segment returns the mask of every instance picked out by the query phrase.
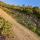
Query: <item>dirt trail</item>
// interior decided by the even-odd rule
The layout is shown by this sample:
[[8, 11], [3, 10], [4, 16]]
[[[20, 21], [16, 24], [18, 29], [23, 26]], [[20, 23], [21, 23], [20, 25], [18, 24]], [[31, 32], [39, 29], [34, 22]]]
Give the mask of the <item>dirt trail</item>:
[[26, 28], [21, 25], [22, 24], [17, 23], [14, 19], [1, 9], [0, 10], [0, 16], [4, 18], [6, 20], [10, 22], [13, 26], [14, 27], [13, 30], [15, 34], [16, 35], [14, 40], [40, 40], [37, 36], [37, 35], [32, 32]]

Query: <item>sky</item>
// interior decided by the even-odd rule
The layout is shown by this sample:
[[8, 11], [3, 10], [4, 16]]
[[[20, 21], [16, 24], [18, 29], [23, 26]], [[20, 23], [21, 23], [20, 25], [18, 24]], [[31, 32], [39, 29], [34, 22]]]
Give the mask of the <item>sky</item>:
[[21, 5], [25, 4], [27, 6], [36, 6], [40, 7], [40, 0], [0, 0], [1, 1], [5, 2], [5, 3], [17, 5]]

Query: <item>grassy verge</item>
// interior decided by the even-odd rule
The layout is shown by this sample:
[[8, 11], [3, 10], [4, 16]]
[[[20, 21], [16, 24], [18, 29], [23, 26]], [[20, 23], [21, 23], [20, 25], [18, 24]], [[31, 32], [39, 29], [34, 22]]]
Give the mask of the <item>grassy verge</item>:
[[[12, 38], [13, 39], [12, 37], [14, 37], [14, 34], [12, 29], [12, 24], [7, 21], [5, 21], [2, 17], [0, 17], [0, 37], [2, 35], [2, 36], [5, 36], [6, 38], [10, 38], [11, 39]], [[11, 38], [10, 38], [11, 37]]]

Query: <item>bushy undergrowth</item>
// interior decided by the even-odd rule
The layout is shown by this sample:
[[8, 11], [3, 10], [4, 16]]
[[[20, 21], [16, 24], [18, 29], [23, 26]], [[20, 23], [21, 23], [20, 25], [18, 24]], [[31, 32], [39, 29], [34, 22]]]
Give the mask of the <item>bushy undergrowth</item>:
[[[36, 19], [37, 22], [37, 19], [30, 17], [32, 16], [26, 15], [20, 15], [20, 13], [18, 17], [17, 15], [16, 18], [17, 22], [23, 25], [27, 28], [36, 33], [40, 36], [40, 25], [39, 27], [40, 22], [39, 24], [35, 22]], [[35, 19], [35, 20], [34, 20], [34, 19]]]
[[3, 35], [8, 37], [13, 33], [12, 28], [12, 24], [11, 24], [7, 21], [5, 21], [1, 16], [0, 19], [0, 35]]

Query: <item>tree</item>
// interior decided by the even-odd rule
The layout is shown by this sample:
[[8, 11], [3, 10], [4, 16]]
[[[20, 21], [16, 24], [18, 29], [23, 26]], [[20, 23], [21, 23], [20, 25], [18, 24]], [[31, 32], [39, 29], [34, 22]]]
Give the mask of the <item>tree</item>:
[[33, 7], [33, 13], [36, 17], [40, 18], [40, 14], [39, 7]]

